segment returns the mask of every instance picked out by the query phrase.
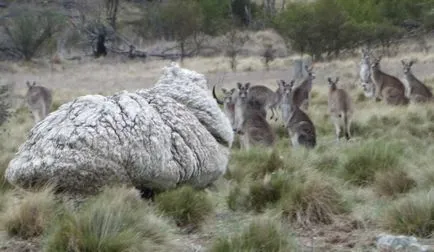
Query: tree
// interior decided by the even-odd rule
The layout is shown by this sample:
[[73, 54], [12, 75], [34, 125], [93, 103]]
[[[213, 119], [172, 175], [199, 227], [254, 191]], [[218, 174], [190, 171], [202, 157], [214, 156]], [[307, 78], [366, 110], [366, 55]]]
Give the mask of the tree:
[[197, 33], [201, 31], [202, 25], [203, 16], [199, 5], [196, 1], [188, 0], [175, 0], [168, 3], [162, 7], [162, 14], [163, 26], [168, 32], [172, 34], [175, 40], [177, 41], [179, 49], [181, 53], [181, 62], [183, 62], [184, 57], [188, 55], [186, 52], [188, 40]]

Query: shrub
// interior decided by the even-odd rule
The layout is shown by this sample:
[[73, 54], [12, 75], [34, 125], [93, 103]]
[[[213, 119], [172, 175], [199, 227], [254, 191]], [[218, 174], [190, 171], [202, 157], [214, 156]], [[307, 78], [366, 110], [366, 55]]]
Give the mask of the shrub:
[[63, 16], [49, 10], [44, 10], [40, 11], [29, 8], [29, 9], [19, 9], [19, 14], [10, 19], [5, 31], [7, 36], [10, 41], [12, 49], [14, 52], [20, 55], [26, 60], [32, 59], [36, 54], [40, 52], [43, 47], [50, 43], [54, 36], [61, 28], [64, 22]]
[[288, 231], [283, 229], [280, 224], [274, 220], [267, 218], [262, 218], [253, 221], [239, 234], [234, 234], [231, 236], [221, 237], [215, 240], [210, 249], [210, 252], [242, 251], [265, 251], [269, 252], [292, 251], [297, 250], [296, 244], [292, 238], [288, 233]]
[[51, 188], [48, 188], [36, 193], [28, 193], [16, 204], [7, 206], [5, 211], [1, 217], [1, 223], [9, 236], [16, 236], [24, 239], [28, 239], [42, 235], [43, 233], [54, 216], [57, 208], [53, 192]]
[[336, 190], [336, 186], [332, 183], [317, 175], [315, 176], [304, 178], [293, 178], [290, 184], [283, 190], [280, 202], [280, 206], [284, 214], [297, 223], [305, 225], [320, 223], [331, 224], [335, 215], [343, 213], [347, 211], [347, 207], [341, 194]]
[[422, 237], [427, 237], [432, 235], [434, 231], [434, 189], [429, 191], [423, 191], [416, 194], [410, 195], [395, 202], [385, 209], [385, 211], [381, 217], [380, 221], [382, 222], [383, 227], [392, 231], [409, 235], [414, 235]]
[[374, 180], [376, 172], [394, 169], [399, 165], [400, 157], [404, 149], [400, 146], [385, 142], [384, 140], [376, 140], [374, 141], [368, 141], [359, 146], [353, 147], [348, 151], [346, 159], [342, 164], [341, 171], [340, 170], [341, 175], [345, 180], [358, 185], [365, 185], [370, 183]]
[[194, 229], [198, 228], [213, 212], [213, 204], [205, 192], [196, 190], [189, 186], [183, 186], [179, 188], [159, 194], [156, 198], [156, 202], [158, 207], [164, 214], [173, 218], [179, 227], [188, 227]]
[[167, 220], [155, 214], [155, 210], [140, 199], [139, 194], [135, 191], [124, 188], [113, 188], [104, 191], [100, 195], [90, 199], [82, 205], [80, 209], [75, 211], [66, 209], [53, 220], [43, 244], [43, 250], [48, 252], [53, 251], [174, 251], [180, 244], [175, 243], [174, 231]]
[[247, 178], [257, 179], [258, 178], [263, 178], [267, 174], [271, 173], [284, 167], [284, 161], [280, 157], [276, 150], [270, 153], [265, 151], [262, 149], [252, 149], [247, 152], [243, 151], [237, 152], [232, 152], [231, 163], [229, 167], [230, 171], [230, 176], [227, 176], [228, 179], [233, 179], [238, 182], [240, 182]]
[[410, 178], [406, 172], [401, 170], [387, 170], [385, 171], [380, 171], [375, 174], [374, 187], [376, 191], [379, 195], [388, 196], [395, 196], [399, 194], [408, 192], [411, 189], [417, 185], [414, 179]]

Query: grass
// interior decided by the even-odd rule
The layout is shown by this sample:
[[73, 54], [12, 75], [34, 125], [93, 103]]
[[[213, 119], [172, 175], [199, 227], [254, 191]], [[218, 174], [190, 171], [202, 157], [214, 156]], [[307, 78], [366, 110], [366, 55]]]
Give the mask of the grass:
[[212, 252], [241, 251], [273, 252], [294, 251], [298, 251], [298, 247], [293, 238], [287, 230], [285, 230], [279, 222], [271, 218], [262, 217], [255, 220], [248, 224], [241, 233], [237, 233], [230, 236], [220, 237], [214, 241], [209, 251]]
[[359, 146], [355, 146], [347, 150], [345, 161], [343, 161], [340, 170], [340, 174], [343, 179], [357, 185], [365, 185], [370, 184], [374, 181], [376, 172], [397, 169], [400, 164], [400, 158], [403, 152], [403, 147], [399, 145], [391, 143], [385, 140], [371, 140], [363, 143]]
[[[311, 105], [308, 112], [317, 129], [317, 147], [311, 151], [292, 149], [286, 130], [281, 125], [281, 121], [272, 122], [278, 140], [274, 151], [268, 152], [254, 148], [247, 152], [240, 150], [238, 145], [234, 144], [227, 173], [216, 185], [216, 190], [197, 191], [185, 186], [159, 195], [154, 202], [145, 202], [139, 199], [136, 190], [115, 187], [108, 189], [75, 208], [51, 198], [18, 193], [7, 183], [0, 187], [0, 206], [1, 224], [9, 223], [12, 231], [9, 241], [19, 237], [39, 242], [45, 251], [181, 251], [190, 244], [186, 251], [197, 251], [208, 247], [212, 251], [299, 251], [303, 250], [328, 251], [338, 250], [365, 251], [372, 249], [371, 237], [382, 231], [428, 237], [432, 234], [432, 185], [434, 181], [433, 163], [434, 119], [434, 107], [429, 104], [395, 108], [364, 97], [360, 88], [352, 88], [348, 85], [354, 81], [357, 58], [315, 64], [316, 78], [313, 88]], [[25, 88], [23, 80], [28, 78], [28, 73], [38, 73], [38, 82], [54, 88], [54, 109], [78, 95], [93, 93], [111, 94], [122, 89], [133, 90], [152, 86], [167, 61], [122, 62], [107, 58], [78, 63], [65, 63], [65, 70], [50, 72], [41, 67], [37, 69], [13, 63], [14, 72], [4, 73], [4, 78], [13, 80]], [[347, 88], [355, 104], [355, 115], [352, 125], [352, 141], [334, 142], [334, 128], [327, 114], [327, 83], [325, 78], [329, 75], [340, 76], [342, 84]], [[296, 56], [278, 58], [270, 64], [272, 74], [262, 72], [263, 65], [258, 57], [240, 57], [239, 70], [258, 71], [249, 73], [226, 73], [220, 86], [231, 87], [245, 75], [246, 81], [275, 88], [275, 78], [288, 78], [286, 71]], [[20, 108], [2, 128], [0, 139], [0, 176], [33, 125], [30, 112], [25, 108]], [[214, 84], [223, 70], [228, 70], [227, 57], [198, 57], [184, 60], [185, 67], [207, 74], [210, 84]], [[392, 73], [401, 65], [398, 57], [384, 60], [384, 69]], [[428, 64], [427, 70], [431, 68], [433, 55], [413, 54]], [[421, 73], [421, 79], [433, 80], [433, 76], [430, 72]], [[279, 217], [261, 218], [270, 211], [280, 213]], [[313, 233], [315, 237], [314, 248], [306, 247]], [[344, 247], [348, 238], [354, 247]], [[349, 223], [345, 228], [341, 228], [342, 223]], [[49, 217], [50, 223], [44, 222]]]
[[173, 228], [168, 220], [156, 214], [154, 209], [141, 200], [138, 194], [130, 189], [124, 188], [113, 188], [105, 191], [98, 196], [89, 200], [77, 210], [66, 209], [53, 220], [44, 240], [43, 245], [43, 249], [48, 252], [53, 251], [173, 251], [176, 247], [183, 247], [176, 242], [176, 235]]
[[208, 219], [214, 211], [214, 206], [205, 191], [196, 190], [189, 186], [182, 186], [182, 187], [159, 194], [156, 198], [156, 203], [158, 208], [163, 214], [172, 218], [179, 227], [187, 227], [191, 229], [195, 229], [200, 228], [201, 224]]
[[24, 239], [28, 239], [42, 235], [47, 228], [53, 217], [54, 217], [57, 210], [57, 205], [52, 190], [48, 188], [36, 193], [27, 193], [16, 203], [8, 205], [0, 218], [1, 224], [3, 228], [9, 236], [13, 237], [15, 236]]
[[411, 235], [415, 235], [421, 237], [431, 237], [434, 233], [434, 189], [429, 191], [421, 191], [407, 196], [398, 200], [386, 209], [381, 217], [381, 222], [383, 227], [397, 233]]

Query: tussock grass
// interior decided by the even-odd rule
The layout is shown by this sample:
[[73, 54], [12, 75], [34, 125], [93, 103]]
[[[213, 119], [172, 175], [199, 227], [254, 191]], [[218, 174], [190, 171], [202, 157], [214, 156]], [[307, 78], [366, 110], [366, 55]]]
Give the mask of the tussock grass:
[[429, 191], [422, 191], [409, 195], [394, 202], [387, 208], [385, 210], [380, 220], [383, 227], [397, 233], [420, 236], [421, 237], [428, 237], [433, 235], [434, 229], [434, 189]]
[[294, 239], [286, 229], [282, 227], [281, 223], [271, 218], [263, 217], [253, 221], [240, 233], [236, 233], [232, 235], [218, 238], [214, 241], [209, 251], [214, 252], [241, 251], [281, 252], [286, 251], [300, 251]]
[[11, 203], [7, 205], [5, 210], [1, 215], [0, 220], [2, 226], [9, 236], [15, 236], [24, 239], [28, 239], [42, 235], [47, 228], [53, 217], [54, 217], [57, 210], [57, 205], [52, 188], [47, 188], [35, 193], [25, 193], [24, 197], [15, 204]]
[[334, 216], [347, 212], [348, 212], [348, 207], [341, 194], [338, 190], [336, 184], [323, 178], [318, 174], [306, 176], [305, 178], [300, 177], [293, 178], [290, 184], [286, 184], [279, 205], [284, 215], [288, 216], [290, 220], [294, 221], [299, 224], [306, 225], [310, 225], [320, 223], [329, 224], [333, 222]]
[[65, 208], [52, 223], [43, 244], [43, 249], [48, 252], [53, 251], [172, 251], [183, 246], [175, 241], [176, 236], [173, 229], [168, 220], [156, 214], [156, 210], [142, 201], [136, 192], [126, 188], [113, 188], [105, 191], [84, 203], [78, 211], [70, 210]]
[[284, 162], [280, 157], [279, 152], [275, 150], [272, 152], [268, 152], [258, 148], [253, 148], [248, 151], [233, 151], [232, 153], [231, 160], [228, 173], [226, 177], [228, 179], [232, 179], [238, 182], [240, 182], [248, 177], [252, 179], [263, 178], [267, 173], [271, 173], [274, 171], [285, 168]]
[[416, 181], [412, 178], [403, 170], [396, 169], [394, 170], [390, 170], [380, 171], [375, 174], [375, 178], [373, 184], [376, 191], [379, 195], [386, 196], [397, 196], [400, 194], [407, 192], [416, 186]]
[[189, 186], [182, 186], [182, 187], [159, 194], [156, 198], [157, 207], [163, 214], [172, 218], [178, 226], [193, 229], [198, 229], [214, 212], [214, 206], [206, 192], [200, 190], [196, 190]]
[[340, 174], [343, 179], [357, 185], [365, 185], [370, 184], [374, 181], [376, 172], [397, 169], [400, 164], [400, 157], [403, 152], [403, 147], [399, 145], [381, 139], [379, 140], [368, 140], [359, 146], [354, 146], [346, 151], [346, 155], [345, 159], [342, 163], [340, 170]]

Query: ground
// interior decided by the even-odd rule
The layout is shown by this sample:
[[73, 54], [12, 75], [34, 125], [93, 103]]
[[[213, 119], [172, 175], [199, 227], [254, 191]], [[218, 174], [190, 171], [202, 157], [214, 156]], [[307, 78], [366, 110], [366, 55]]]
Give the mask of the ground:
[[[302, 251], [375, 251], [375, 235], [388, 230], [379, 224], [378, 213], [385, 204], [391, 204], [409, 194], [414, 194], [429, 189], [434, 181], [433, 169], [434, 137], [434, 104], [420, 105], [412, 104], [407, 108], [395, 108], [364, 98], [358, 83], [358, 66], [359, 58], [351, 58], [314, 64], [315, 78], [309, 115], [317, 128], [318, 146], [302, 165], [303, 169], [311, 169], [317, 161], [324, 157], [334, 156], [339, 157], [339, 164], [345, 163], [345, 151], [354, 149], [368, 141], [381, 138], [391, 142], [400, 142], [405, 148], [402, 163], [405, 171], [418, 185], [410, 191], [398, 195], [397, 199], [377, 195], [374, 185], [365, 187], [350, 185], [342, 178], [327, 170], [320, 173], [336, 179], [344, 199], [353, 203], [350, 211], [334, 217], [333, 224], [298, 225], [290, 222], [285, 223], [290, 226]], [[151, 87], [160, 76], [161, 68], [170, 61], [127, 61], [117, 58], [109, 58], [93, 60], [84, 58], [80, 61], [65, 61], [59, 65], [50, 65], [41, 60], [28, 63], [1, 63], [2, 79], [16, 84], [17, 98], [24, 96], [27, 79], [53, 89], [55, 107], [71, 100], [77, 96], [87, 94], [100, 94], [109, 95], [121, 90], [133, 90]], [[275, 90], [278, 78], [289, 81], [293, 75], [291, 65], [294, 57], [278, 58], [272, 63], [270, 71], [265, 71], [260, 59], [256, 57], [241, 58], [237, 72], [228, 71], [229, 61], [223, 57], [186, 59], [182, 66], [207, 75], [210, 89], [214, 84], [220, 87], [235, 87], [236, 82], [250, 82], [254, 85], [267, 85]], [[215, 213], [200, 231], [182, 235], [184, 241], [191, 247], [191, 251], [204, 251], [218, 236], [237, 232], [244, 224], [257, 217], [257, 213], [230, 210], [226, 203], [228, 195], [234, 183], [223, 178], [216, 182], [216, 189], [207, 191], [215, 206]], [[356, 107], [353, 131], [354, 140], [335, 144], [333, 127], [326, 114], [327, 104], [327, 77], [340, 77], [339, 84], [349, 91]], [[413, 68], [415, 75], [430, 86], [434, 88], [434, 54], [413, 53], [409, 54], [400, 53], [396, 56], [382, 60], [382, 69], [402, 79], [401, 59], [417, 58], [418, 61]], [[9, 130], [8, 143], [1, 146], [7, 151], [2, 154], [2, 169], [6, 168], [8, 159], [13, 156], [14, 150], [24, 141], [26, 132], [32, 127], [31, 114], [27, 112], [19, 118], [11, 121], [16, 125]], [[10, 238], [3, 230], [0, 234], [0, 251], [41, 251], [38, 239], [24, 241], [16, 238]], [[284, 131], [280, 136], [278, 145], [283, 155], [291, 156], [286, 161], [290, 162], [300, 152], [293, 152]], [[434, 244], [433, 240], [425, 239], [425, 244]], [[231, 168], [236, 169], [235, 161], [231, 161]], [[280, 124], [276, 123], [275, 128], [280, 130]], [[241, 152], [234, 147], [234, 154]], [[419, 125], [414, 118], [422, 121]]]

